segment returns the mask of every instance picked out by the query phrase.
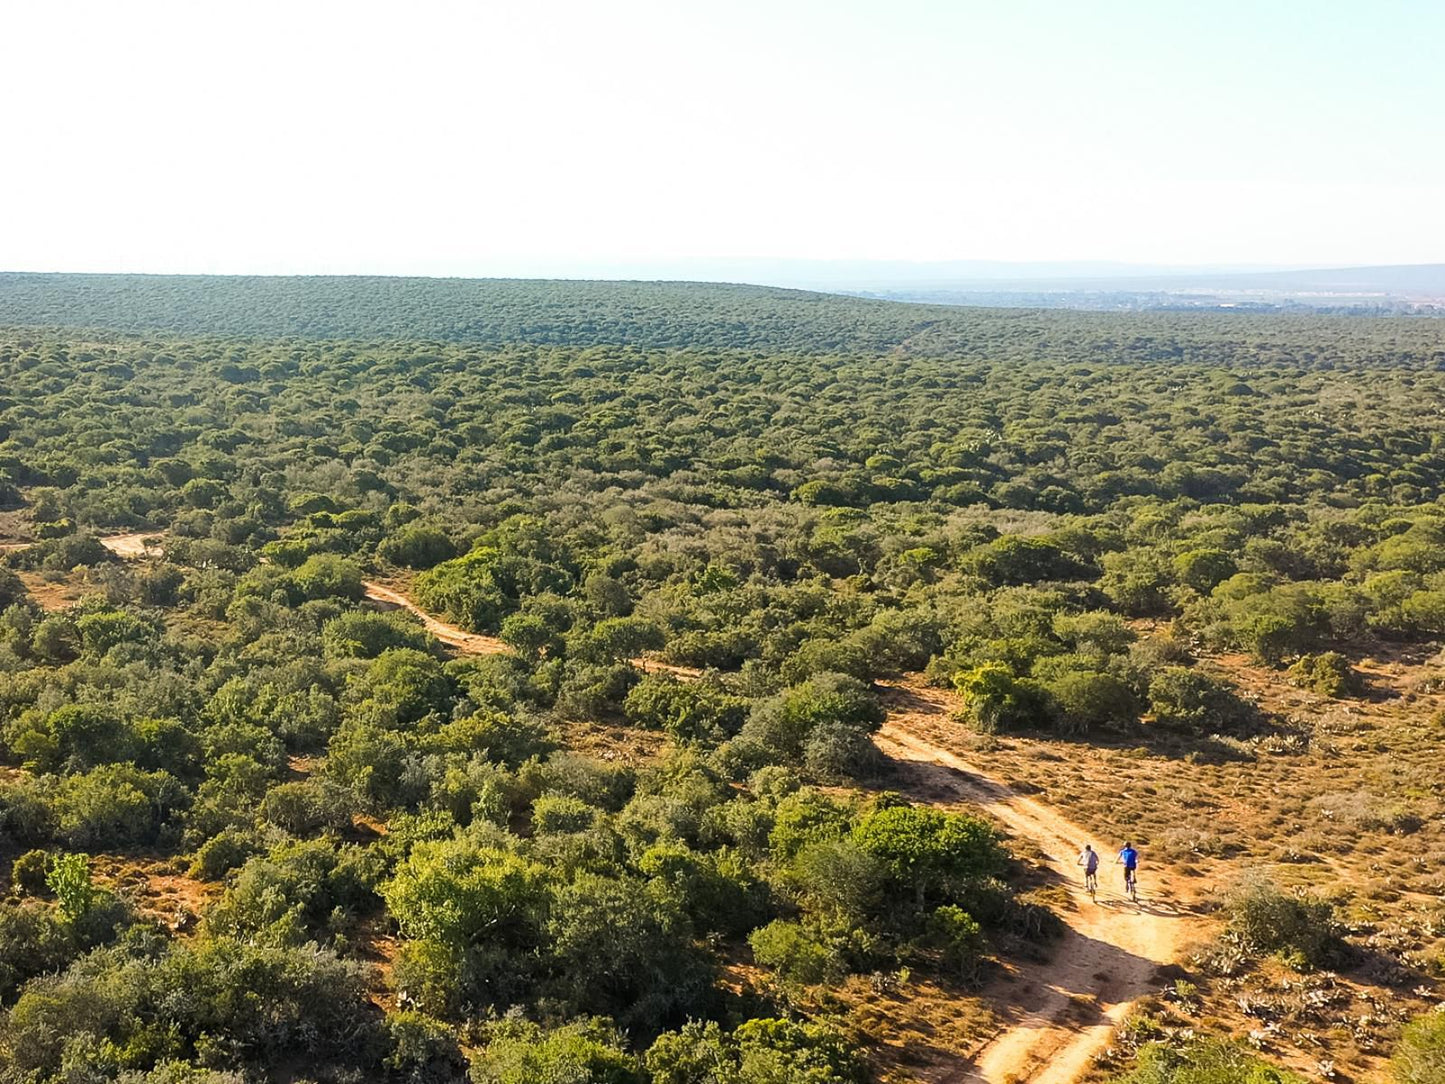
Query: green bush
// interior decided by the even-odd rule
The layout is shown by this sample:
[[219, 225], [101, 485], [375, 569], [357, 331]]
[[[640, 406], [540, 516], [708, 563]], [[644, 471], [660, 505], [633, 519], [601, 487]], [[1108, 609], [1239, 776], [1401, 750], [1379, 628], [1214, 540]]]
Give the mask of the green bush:
[[430, 638], [420, 623], [410, 616], [400, 612], [382, 613], [360, 610], [356, 610], [341, 615], [327, 622], [322, 631], [323, 652], [330, 658], [357, 658], [372, 659], [386, 651], [397, 648], [425, 650], [429, 647]]
[[756, 1017], [741, 1024], [732, 1033], [724, 1033], [716, 1023], [689, 1023], [678, 1031], [660, 1035], [646, 1053], [644, 1062], [651, 1084], [860, 1084], [869, 1077], [854, 1043], [826, 1025]]
[[1198, 1040], [1178, 1047], [1153, 1042], [1141, 1048], [1134, 1069], [1115, 1078], [1113, 1084], [1305, 1084], [1304, 1078], [1266, 1062], [1241, 1045], [1213, 1040]]
[[1043, 683], [1044, 688], [1050, 697], [1059, 728], [1067, 733], [1084, 733], [1107, 724], [1131, 723], [1137, 720], [1139, 712], [1138, 698], [1128, 684], [1113, 674], [1089, 670], [1071, 670]]
[[1390, 1066], [1395, 1084], [1438, 1084], [1445, 1079], [1445, 1013], [1436, 1011], [1419, 1017], [1406, 1026], [1395, 1049]]
[[51, 860], [45, 877], [46, 885], [55, 898], [58, 911], [63, 918], [72, 923], [84, 916], [97, 899], [97, 890], [93, 884], [88, 856], [83, 854], [56, 854]]
[[534, 831], [543, 834], [581, 831], [592, 826], [602, 811], [577, 798], [563, 795], [544, 795], [534, 800], [532, 812], [532, 823]]
[[798, 923], [779, 919], [749, 934], [749, 944], [757, 963], [774, 971], [780, 980], [787, 984], [812, 985], [835, 981], [846, 973], [845, 965], [835, 946], [813, 929], [809, 929]]
[[972, 916], [956, 905], [945, 905], [935, 910], [929, 918], [927, 926], [927, 937], [941, 952], [943, 964], [960, 977], [970, 981], [976, 979], [985, 946], [982, 928]]
[[878, 701], [861, 681], [844, 674], [819, 674], [756, 705], [741, 733], [741, 738], [766, 750], [771, 757], [782, 762], [794, 762], [803, 756], [806, 745], [820, 727], [842, 727], [869, 734], [882, 724], [884, 713]]
[[292, 574], [292, 579], [304, 598], [313, 599], [335, 597], [356, 601], [363, 596], [361, 569], [354, 563], [332, 554], [317, 554], [307, 558]]
[[1149, 683], [1148, 696], [1150, 710], [1159, 724], [1197, 734], [1240, 732], [1254, 725], [1258, 713], [1227, 685], [1198, 670], [1180, 666], [1169, 666], [1157, 672]]
[[622, 708], [630, 720], [643, 727], [663, 730], [679, 741], [713, 744], [739, 731], [746, 717], [747, 700], [728, 694], [706, 681], [682, 682], [667, 673], [647, 675], [629, 691]]
[[1227, 930], [1247, 953], [1278, 953], [1303, 966], [1315, 967], [1326, 966], [1338, 952], [1341, 944], [1333, 906], [1329, 901], [1301, 893], [1285, 894], [1267, 880], [1255, 879], [1243, 884], [1231, 894], [1226, 904]]
[[277, 784], [269, 789], [261, 803], [260, 812], [262, 817], [293, 835], [304, 836], [323, 830], [344, 830], [352, 825], [353, 802], [348, 791], [324, 779], [309, 779], [301, 781]]
[[429, 569], [456, 556], [456, 548], [445, 532], [434, 526], [418, 523], [410, 523], [378, 544], [377, 553], [382, 559], [393, 564], [415, 569]]
[[209, 930], [224, 936], [279, 943], [301, 943], [309, 939], [323, 940], [345, 922], [355, 919], [378, 903], [373, 889], [381, 874], [379, 856], [352, 845], [340, 847], [321, 839], [307, 842], [293, 841], [280, 844], [264, 855], [253, 856], [244, 863], [221, 899], [208, 912], [206, 922]]
[[459, 1079], [465, 1073], [466, 1059], [451, 1029], [439, 1021], [419, 1012], [404, 1010], [387, 1015], [385, 1023], [386, 1036], [391, 1049], [384, 1059], [385, 1066], [400, 1080], [410, 1084], [448, 1084]]
[[161, 1061], [222, 1058], [233, 1063], [242, 1059], [259, 1066], [323, 1059], [364, 1067], [382, 1040], [375, 1014], [369, 1010], [360, 969], [324, 950], [255, 945], [204, 937], [191, 941], [156, 946], [131, 958], [110, 949], [63, 973], [31, 980], [11, 1010], [5, 1024], [9, 1070], [47, 1080], [60, 1071], [63, 1058], [68, 1072], [84, 1069], [86, 1077], [99, 1077], [115, 1050], [128, 1050], [132, 1069], [147, 1070]]
[[709, 1012], [714, 994], [712, 960], [695, 944], [691, 925], [683, 908], [669, 893], [651, 892], [638, 881], [584, 873], [556, 892], [547, 927], [555, 994], [565, 998], [576, 1012], [609, 1015], [625, 1028], [644, 1032]]
[[241, 866], [252, 856], [262, 850], [262, 843], [253, 829], [227, 828], [206, 841], [196, 850], [189, 871], [190, 876], [203, 880], [218, 881], [232, 870]]
[[1288, 674], [1291, 681], [1320, 695], [1335, 698], [1359, 695], [1363, 685], [1360, 675], [1350, 666], [1347, 659], [1337, 652], [1326, 652], [1316, 655], [1305, 655], [1289, 668]]
[[1002, 873], [1006, 858], [993, 828], [980, 817], [919, 806], [894, 806], [873, 811], [858, 821], [850, 838], [866, 853], [878, 859], [889, 872], [899, 891], [911, 895], [920, 910], [930, 897], [946, 903], [961, 886]]
[[37, 896], [45, 894], [48, 890], [47, 877], [51, 862], [51, 856], [45, 850], [33, 849], [17, 857], [12, 864], [11, 878], [13, 886], [19, 891], [28, 895]]
[[492, 1025], [488, 1041], [472, 1059], [471, 1078], [474, 1084], [538, 1084], [555, 1081], [559, 1084], [646, 1084], [635, 1058], [626, 1052], [622, 1035], [602, 1020], [588, 1020], [549, 1030], [528, 1022], [516, 1020]]
[[172, 815], [189, 804], [189, 793], [167, 772], [144, 772], [128, 764], [110, 764], [62, 780], [55, 799], [59, 833], [74, 847], [120, 848], [153, 842]]
[[1016, 678], [1011, 668], [1003, 663], [989, 662], [955, 674], [954, 683], [963, 701], [963, 710], [974, 727], [984, 733], [1007, 731], [1039, 725], [1048, 715], [1048, 701], [1046, 693], [1036, 682]]

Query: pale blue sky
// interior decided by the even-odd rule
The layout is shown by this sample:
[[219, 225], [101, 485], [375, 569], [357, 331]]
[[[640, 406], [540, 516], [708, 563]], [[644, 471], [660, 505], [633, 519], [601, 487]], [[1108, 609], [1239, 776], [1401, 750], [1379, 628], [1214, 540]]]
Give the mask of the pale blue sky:
[[345, 3], [48, 2], [0, 7], [7, 89], [1, 106], [8, 153], [0, 178], [0, 269], [570, 275], [736, 259], [1107, 260], [1172, 264], [1336, 265], [1445, 260], [1445, 1], [1159, 3], [1113, 0], [659, 2]]

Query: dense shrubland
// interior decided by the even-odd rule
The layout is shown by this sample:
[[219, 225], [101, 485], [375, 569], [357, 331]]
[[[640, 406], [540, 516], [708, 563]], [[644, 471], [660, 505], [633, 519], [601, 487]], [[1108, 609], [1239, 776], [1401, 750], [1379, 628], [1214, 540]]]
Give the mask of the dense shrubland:
[[[677, 351], [597, 344], [608, 332], [569, 309], [565, 332], [529, 334], [538, 299], [515, 285], [501, 330], [433, 332], [503, 346], [193, 340], [16, 332], [0, 336], [0, 526], [35, 545], [6, 554], [0, 575], [0, 832], [9, 895], [0, 905], [0, 1078], [224, 1081], [305, 1062], [315, 1078], [476, 1081], [834, 1082], [862, 1079], [857, 1040], [820, 1012], [815, 987], [908, 965], [966, 987], [1019, 932], [1048, 925], [1013, 889], [1011, 860], [985, 822], [851, 785], [880, 770], [871, 735], [884, 720], [876, 680], [918, 670], [960, 692], [961, 726], [1156, 744], [1183, 752], [1247, 739], [1274, 724], [1194, 656], [1199, 647], [1246, 653], [1324, 696], [1360, 694], [1350, 655], [1369, 639], [1417, 640], [1445, 633], [1445, 437], [1438, 416], [1438, 324], [1290, 321], [975, 313], [960, 317], [732, 291], [738, 314], [772, 304], [754, 342], [714, 296], [652, 291], [640, 341]], [[157, 916], [94, 877], [84, 855], [122, 856], [206, 886], [199, 915]], [[399, 578], [425, 606], [508, 644], [509, 653], [451, 658], [414, 619], [365, 604], [364, 578]], [[1138, 1081], [1264, 1079], [1242, 1054], [1207, 1048], [1150, 1054]], [[1237, 932], [1258, 951], [1325, 952], [1309, 939], [1264, 945], [1261, 932], [1300, 920], [1296, 900], [1259, 897]], [[164, 556], [121, 563], [95, 537], [122, 528], [165, 530]], [[597, 727], [661, 739], [657, 758], [620, 758], [576, 740]], [[249, 293], [213, 331], [256, 331], [271, 302]], [[109, 310], [54, 294], [56, 322], [113, 323]], [[187, 330], [216, 300], [178, 311], [157, 294], [134, 309], [139, 327], [153, 303]], [[80, 585], [84, 601], [60, 611], [39, 604], [50, 584]], [[317, 332], [393, 333], [352, 310]], [[640, 654], [704, 671], [696, 681], [638, 668]], [[588, 301], [623, 321], [628, 298], [613, 290]], [[844, 309], [860, 321], [827, 342]], [[739, 993], [738, 966], [762, 976]]]

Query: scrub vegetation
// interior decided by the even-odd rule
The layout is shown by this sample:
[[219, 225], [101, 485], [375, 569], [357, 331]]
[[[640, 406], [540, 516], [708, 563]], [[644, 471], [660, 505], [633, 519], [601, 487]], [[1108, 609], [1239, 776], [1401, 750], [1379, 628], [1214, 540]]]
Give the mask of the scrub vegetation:
[[[948, 702], [934, 733], [1100, 830], [1133, 832], [1156, 862], [1330, 860], [1328, 835], [1363, 853], [1394, 833], [1439, 848], [1439, 723], [1430, 686], [1391, 706], [1402, 738], [1399, 787], [1303, 795], [1271, 827], [1187, 814], [1191, 795], [1246, 785], [1229, 773], [1348, 761], [1353, 751], [1321, 725], [1387, 694], [1379, 658], [1430, 659], [1445, 631], [1445, 325], [1427, 321], [930, 309], [748, 287], [384, 280], [206, 280], [0, 275], [0, 320], [33, 325], [0, 331], [0, 1045], [0, 1081], [223, 1081], [264, 1079], [695, 1084], [910, 1079], [888, 1012], [859, 1008], [924, 988], [980, 1021], [958, 1052], [987, 1039], [990, 981], [1061, 926], [1030, 863], [985, 815], [902, 788], [874, 739], [904, 678]], [[1371, 915], [1276, 870], [1230, 895], [1195, 986], [1147, 1008], [1107, 1069], [1136, 1084], [1293, 1081], [1244, 1024], [1199, 1009], [1243, 973], [1318, 976], [1359, 966]], [[1437, 924], [1389, 957], [1403, 1005], [1424, 1009], [1442, 967], [1439, 849], [1434, 872], [1381, 870], [1366, 893], [1388, 911], [1394, 891]], [[1143, 766], [1188, 788], [1150, 799], [1079, 787], [1076, 764]], [[1439, 1070], [1436, 1017], [1405, 1028], [1394, 1062], [1408, 1084]], [[459, 652], [410, 613], [376, 603], [377, 582], [481, 640]], [[1405, 1023], [1391, 1016], [1361, 1057], [1382, 1059]]]

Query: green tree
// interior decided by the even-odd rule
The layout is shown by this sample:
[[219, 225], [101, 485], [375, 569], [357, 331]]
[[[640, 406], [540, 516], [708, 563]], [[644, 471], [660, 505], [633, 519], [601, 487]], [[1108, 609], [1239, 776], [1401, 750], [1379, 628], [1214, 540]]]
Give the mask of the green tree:
[[982, 818], [918, 806], [894, 806], [875, 810], [859, 820], [850, 837], [861, 850], [882, 862], [899, 888], [912, 892], [917, 907], [922, 908], [928, 898], [944, 896], [953, 885], [1000, 874], [1006, 858], [993, 829]]

